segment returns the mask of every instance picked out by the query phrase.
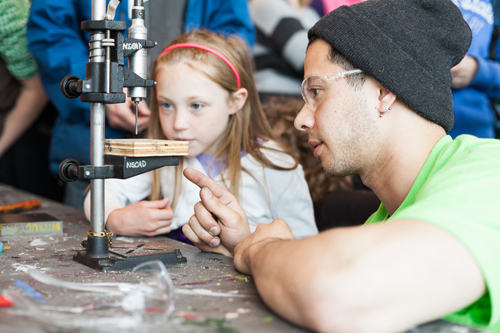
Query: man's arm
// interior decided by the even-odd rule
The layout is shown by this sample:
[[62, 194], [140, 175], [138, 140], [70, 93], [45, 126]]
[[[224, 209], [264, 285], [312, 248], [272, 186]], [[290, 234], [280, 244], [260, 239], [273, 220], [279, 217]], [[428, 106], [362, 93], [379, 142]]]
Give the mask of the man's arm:
[[485, 283], [481, 272], [474, 259], [464, 246], [447, 232], [433, 225], [418, 221], [394, 221], [358, 227], [332, 229], [315, 236], [300, 240], [285, 240], [290, 234], [290, 229], [283, 220], [276, 220], [270, 225], [262, 225], [244, 241], [235, 248], [235, 265], [238, 270], [252, 275], [260, 295], [269, 307], [285, 318], [299, 325], [319, 331], [334, 331], [399, 332], [459, 310], [477, 300], [485, 291]]
[[[202, 200], [197, 206], [203, 209], [203, 214], [195, 214], [197, 232], [203, 240], [197, 246], [206, 251], [215, 252], [208, 244], [213, 239], [220, 240], [220, 244], [237, 244], [234, 250], [235, 267], [241, 272], [252, 275], [260, 295], [266, 304], [273, 310], [290, 321], [313, 330], [341, 332], [347, 331], [386, 332], [404, 331], [416, 325], [440, 318], [467, 306], [484, 294], [486, 287], [481, 271], [473, 257], [463, 245], [447, 232], [431, 224], [418, 221], [402, 220], [355, 227], [330, 229], [316, 236], [295, 240], [289, 226], [281, 219], [258, 226], [255, 232], [242, 239], [242, 235], [229, 237], [227, 231], [229, 226], [235, 231], [244, 229], [238, 210], [242, 208], [231, 198], [231, 194], [200, 173], [188, 168], [184, 172], [185, 176], [200, 187]], [[215, 226], [220, 229], [212, 236], [209, 230]], [[213, 216], [221, 220], [218, 224]]]
[[18, 97], [14, 108], [10, 110], [5, 119], [4, 127], [0, 139], [0, 156], [2, 156], [9, 147], [31, 126], [41, 113], [48, 101], [48, 99], [41, 84], [39, 76], [36, 73], [33, 77], [19, 81], [21, 84], [21, 91]]

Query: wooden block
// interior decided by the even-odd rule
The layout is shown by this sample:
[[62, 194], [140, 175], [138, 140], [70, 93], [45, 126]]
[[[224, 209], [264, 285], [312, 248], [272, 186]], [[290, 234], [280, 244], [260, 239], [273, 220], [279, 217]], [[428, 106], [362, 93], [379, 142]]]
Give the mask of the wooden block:
[[179, 156], [188, 154], [188, 142], [184, 141], [166, 140], [142, 139], [107, 139], [105, 142], [104, 153], [107, 155], [113, 155], [135, 157], [160, 156]]

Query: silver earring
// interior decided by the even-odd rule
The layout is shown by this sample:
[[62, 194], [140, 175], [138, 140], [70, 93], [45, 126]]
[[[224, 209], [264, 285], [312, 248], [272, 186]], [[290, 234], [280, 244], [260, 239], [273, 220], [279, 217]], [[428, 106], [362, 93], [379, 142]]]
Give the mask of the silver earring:
[[388, 110], [392, 110], [391, 106], [390, 108], [389, 106]]
[[379, 117], [382, 118], [383, 117], [383, 113], [379, 113]]

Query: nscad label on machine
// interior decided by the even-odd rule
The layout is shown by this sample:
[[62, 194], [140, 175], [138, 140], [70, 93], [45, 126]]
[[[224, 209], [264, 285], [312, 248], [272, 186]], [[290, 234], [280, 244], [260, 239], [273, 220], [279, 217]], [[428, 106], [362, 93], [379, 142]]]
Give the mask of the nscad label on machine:
[[139, 43], [123, 43], [123, 49], [126, 50], [138, 50], [142, 49], [142, 45]]
[[144, 160], [141, 161], [129, 162], [126, 163], [126, 168], [145, 168], [146, 166], [146, 161]]

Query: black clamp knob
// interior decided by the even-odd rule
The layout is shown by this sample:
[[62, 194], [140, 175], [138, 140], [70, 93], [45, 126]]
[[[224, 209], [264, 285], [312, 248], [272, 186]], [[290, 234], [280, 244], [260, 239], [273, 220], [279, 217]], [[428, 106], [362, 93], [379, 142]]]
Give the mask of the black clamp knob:
[[69, 99], [73, 99], [77, 98], [81, 95], [81, 91], [78, 91], [78, 81], [80, 80], [77, 76], [71, 75], [69, 75], [64, 78], [61, 82], [60, 87], [61, 92], [65, 97]]
[[80, 164], [77, 160], [69, 158], [64, 160], [64, 161], [60, 163], [58, 171], [59, 176], [63, 181], [68, 182], [73, 182], [79, 179], [78, 174], [78, 168]]

